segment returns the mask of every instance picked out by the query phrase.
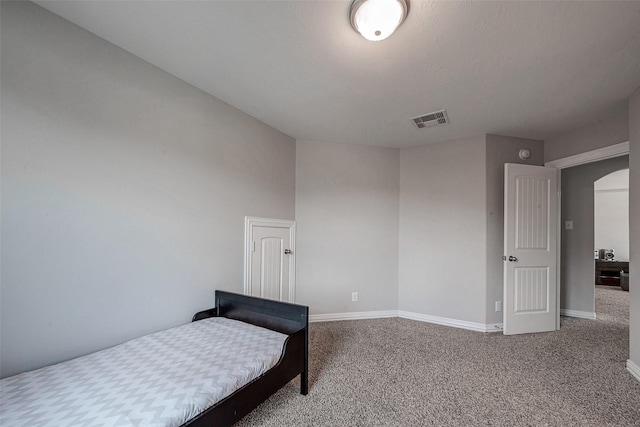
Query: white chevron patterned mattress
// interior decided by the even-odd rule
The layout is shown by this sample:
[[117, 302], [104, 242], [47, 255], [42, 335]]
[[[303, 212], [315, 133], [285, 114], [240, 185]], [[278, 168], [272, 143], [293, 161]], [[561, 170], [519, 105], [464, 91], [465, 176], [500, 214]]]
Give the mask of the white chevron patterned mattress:
[[277, 364], [282, 353], [286, 335], [237, 321], [224, 318], [210, 318], [142, 337], [111, 348], [66, 362], [0, 380], [0, 423], [3, 427], [18, 426], [179, 426]]

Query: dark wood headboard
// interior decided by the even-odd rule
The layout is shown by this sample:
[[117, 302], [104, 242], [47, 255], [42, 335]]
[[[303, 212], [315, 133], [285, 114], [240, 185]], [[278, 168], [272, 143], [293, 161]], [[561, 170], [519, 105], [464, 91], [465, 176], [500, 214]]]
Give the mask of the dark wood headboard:
[[300, 305], [259, 298], [223, 291], [216, 290], [215, 295], [217, 316], [225, 317], [242, 321], [290, 335], [300, 330], [307, 329], [308, 325], [308, 307]]

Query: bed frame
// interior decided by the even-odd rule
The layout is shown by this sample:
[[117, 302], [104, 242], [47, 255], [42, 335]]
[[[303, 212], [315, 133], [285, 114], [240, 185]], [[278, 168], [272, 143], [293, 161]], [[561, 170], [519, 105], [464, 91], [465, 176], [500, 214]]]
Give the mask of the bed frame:
[[281, 358], [274, 367], [183, 425], [183, 427], [230, 426], [239, 420], [298, 375], [300, 375], [300, 393], [306, 396], [308, 392], [308, 307], [221, 291], [215, 291], [215, 308], [199, 312], [194, 315], [192, 322], [211, 317], [224, 317], [245, 322], [289, 335], [285, 343]]

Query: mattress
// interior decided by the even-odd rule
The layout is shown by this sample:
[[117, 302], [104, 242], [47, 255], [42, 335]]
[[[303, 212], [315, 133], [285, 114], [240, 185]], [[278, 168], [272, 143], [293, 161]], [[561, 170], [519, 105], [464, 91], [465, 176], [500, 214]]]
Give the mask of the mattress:
[[276, 365], [282, 353], [287, 335], [226, 318], [210, 318], [141, 337], [117, 346], [66, 362], [0, 380], [0, 423], [3, 427], [20, 426], [179, 426]]

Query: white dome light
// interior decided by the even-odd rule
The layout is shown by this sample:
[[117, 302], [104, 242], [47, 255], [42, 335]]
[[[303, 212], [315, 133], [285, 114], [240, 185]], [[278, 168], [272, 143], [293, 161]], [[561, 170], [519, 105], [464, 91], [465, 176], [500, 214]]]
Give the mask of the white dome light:
[[402, 23], [407, 15], [408, 8], [406, 0], [354, 0], [351, 6], [350, 13], [350, 18], [352, 27], [368, 40], [374, 41], [378, 41], [388, 38]]

